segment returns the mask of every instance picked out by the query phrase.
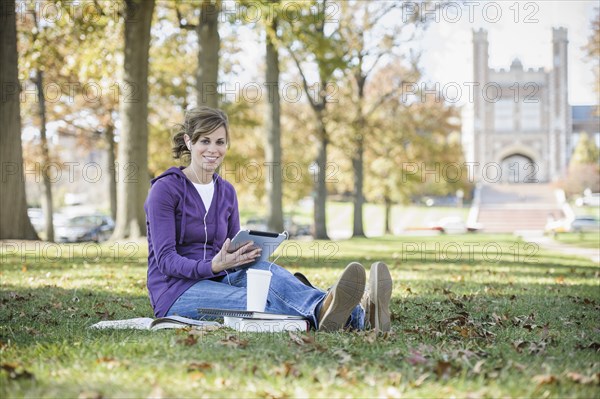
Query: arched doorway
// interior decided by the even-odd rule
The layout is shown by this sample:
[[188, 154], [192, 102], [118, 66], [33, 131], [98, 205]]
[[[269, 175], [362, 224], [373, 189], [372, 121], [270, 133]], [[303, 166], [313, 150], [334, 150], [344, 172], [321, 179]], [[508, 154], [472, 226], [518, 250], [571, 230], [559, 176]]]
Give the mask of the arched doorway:
[[529, 157], [521, 154], [512, 154], [501, 160], [502, 182], [511, 183], [535, 183], [539, 182], [537, 175], [538, 175], [539, 166]]

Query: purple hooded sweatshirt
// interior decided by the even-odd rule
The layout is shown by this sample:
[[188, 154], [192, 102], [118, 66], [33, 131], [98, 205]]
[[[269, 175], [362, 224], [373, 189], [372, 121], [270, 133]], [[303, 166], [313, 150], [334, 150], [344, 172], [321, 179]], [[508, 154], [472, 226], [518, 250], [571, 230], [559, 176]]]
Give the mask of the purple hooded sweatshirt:
[[226, 238], [233, 238], [240, 228], [237, 197], [234, 187], [215, 173], [213, 179], [215, 187], [212, 201], [207, 214], [201, 197], [191, 181], [182, 173], [182, 168], [173, 167], [151, 181], [151, 187], [145, 205], [148, 245], [148, 270], [147, 285], [152, 306], [156, 317], [163, 317], [181, 294], [198, 281], [225, 274], [224, 272], [214, 275], [211, 268], [211, 260], [220, 250]]

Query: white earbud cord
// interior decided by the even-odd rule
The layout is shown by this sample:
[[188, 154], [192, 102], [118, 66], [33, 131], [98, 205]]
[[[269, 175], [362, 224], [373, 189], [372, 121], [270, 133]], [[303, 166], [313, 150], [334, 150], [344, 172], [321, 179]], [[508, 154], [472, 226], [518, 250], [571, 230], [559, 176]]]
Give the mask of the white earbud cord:
[[[207, 229], [206, 218], [208, 213], [208, 209], [206, 209], [205, 214], [203, 219], [205, 236], [205, 240], [203, 250], [204, 250], [203, 257], [204, 262], [206, 259], [206, 248], [208, 237], [207, 233]], [[202, 184], [193, 165], [191, 165], [191, 168], [195, 175], [197, 179], [199, 184]]]
[[[203, 248], [203, 261], [207, 260], [206, 259], [206, 249], [208, 237], [207, 230], [206, 218], [208, 213], [208, 209], [207, 208], [203, 219], [205, 236], [205, 240]], [[193, 172], [199, 183], [201, 182], [193, 166], [191, 164], [191, 168]], [[228, 273], [226, 269], [224, 271], [227, 277], [228, 283], [230, 285], [231, 285], [230, 278]]]
[[[270, 263], [269, 268], [269, 272], [271, 272], [271, 269], [273, 265], [278, 259], [281, 255], [281, 251], [274, 260]], [[289, 233], [286, 231], [282, 232], [284, 233], [286, 237], [285, 239], [286, 241], [289, 237]]]

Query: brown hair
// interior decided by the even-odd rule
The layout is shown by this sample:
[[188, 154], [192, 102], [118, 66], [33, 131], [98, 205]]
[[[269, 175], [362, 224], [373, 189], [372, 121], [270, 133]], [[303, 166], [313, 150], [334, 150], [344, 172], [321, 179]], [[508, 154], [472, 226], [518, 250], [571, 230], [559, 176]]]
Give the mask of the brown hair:
[[226, 137], [227, 147], [229, 148], [230, 142], [228, 117], [222, 110], [203, 106], [191, 109], [185, 112], [184, 123], [175, 125], [176, 131], [173, 138], [173, 155], [175, 159], [179, 159], [183, 157], [189, 157], [190, 153], [185, 141], [184, 136], [186, 133], [190, 138], [193, 144], [201, 137], [210, 134], [220, 127], [224, 127], [226, 132]]

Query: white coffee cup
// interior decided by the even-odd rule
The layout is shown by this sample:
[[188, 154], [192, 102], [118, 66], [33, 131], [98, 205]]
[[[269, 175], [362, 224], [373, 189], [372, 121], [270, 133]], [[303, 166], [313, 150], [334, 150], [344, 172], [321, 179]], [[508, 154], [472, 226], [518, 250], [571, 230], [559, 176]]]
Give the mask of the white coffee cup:
[[270, 271], [250, 268], [247, 271], [247, 311], [253, 311], [264, 312], [268, 295], [272, 273]]

